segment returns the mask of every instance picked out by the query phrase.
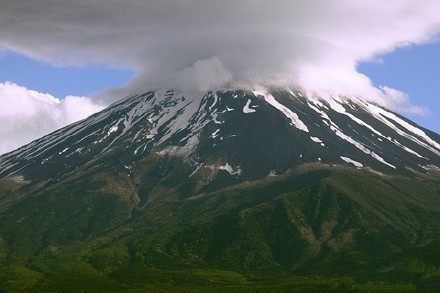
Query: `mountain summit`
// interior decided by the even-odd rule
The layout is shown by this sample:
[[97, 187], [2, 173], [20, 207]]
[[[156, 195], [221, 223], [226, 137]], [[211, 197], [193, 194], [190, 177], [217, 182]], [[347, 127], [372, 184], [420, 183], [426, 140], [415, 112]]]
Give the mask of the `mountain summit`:
[[[128, 97], [85, 119], [54, 132], [23, 147], [0, 157], [0, 262], [6, 269], [0, 272], [0, 280], [13, 283], [6, 289], [67, 291], [73, 283], [85, 290], [119, 291], [126, 289], [145, 290], [167, 285], [169, 278], [190, 286], [199, 282], [213, 289], [226, 283], [238, 290], [244, 286], [273, 289], [280, 279], [295, 276], [348, 277], [352, 282], [391, 282], [421, 288], [420, 281], [437, 276], [439, 253], [434, 247], [440, 243], [440, 136], [381, 106], [356, 98], [333, 97], [325, 99], [314, 98], [294, 89], [262, 88], [254, 91], [234, 90], [210, 92], [203, 95], [189, 95], [174, 90], [154, 91]], [[329, 287], [341, 290], [340, 279], [331, 279]], [[284, 290], [297, 290], [298, 283], [292, 282]], [[275, 275], [269, 280], [261, 275], [269, 272]]]
[[304, 164], [344, 165], [394, 174], [425, 174], [440, 169], [440, 136], [416, 125], [395, 113], [372, 103], [354, 98], [333, 97], [325, 100], [307, 97], [300, 92], [291, 90], [271, 90], [264, 89], [256, 91], [229, 91], [209, 92], [203, 96], [190, 96], [174, 91], [156, 91], [129, 97], [86, 119], [59, 130], [0, 158], [0, 179], [13, 175], [23, 176], [27, 180], [57, 180], [79, 171], [98, 166], [130, 171], [139, 161], [149, 156], [176, 156], [184, 159], [186, 172], [191, 177], [203, 174], [212, 178], [228, 173], [232, 178], [244, 180], [258, 179], [270, 175], [276, 175]]

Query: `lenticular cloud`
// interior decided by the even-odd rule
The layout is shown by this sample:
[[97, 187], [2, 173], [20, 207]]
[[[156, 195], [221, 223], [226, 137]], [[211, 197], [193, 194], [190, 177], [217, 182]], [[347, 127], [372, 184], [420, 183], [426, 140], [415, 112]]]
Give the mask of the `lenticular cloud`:
[[399, 47], [422, 43], [432, 40], [440, 30], [438, 15], [440, 2], [435, 0], [346, 1], [288, 0], [255, 1], [251, 0], [229, 1], [175, 0], [153, 1], [130, 0], [122, 2], [117, 1], [93, 0], [79, 3], [75, 1], [62, 0], [46, 5], [29, 0], [16, 1], [4, 0], [0, 12], [0, 45], [38, 59], [60, 65], [80, 65], [92, 63], [102, 63], [133, 68], [137, 73], [125, 88], [127, 94], [153, 87], [192, 87], [196, 89], [203, 89], [238, 85], [273, 84], [292, 84], [310, 91], [368, 95], [379, 100], [387, 99], [387, 92], [372, 87], [368, 78], [357, 73], [356, 67], [359, 62], [374, 58]]

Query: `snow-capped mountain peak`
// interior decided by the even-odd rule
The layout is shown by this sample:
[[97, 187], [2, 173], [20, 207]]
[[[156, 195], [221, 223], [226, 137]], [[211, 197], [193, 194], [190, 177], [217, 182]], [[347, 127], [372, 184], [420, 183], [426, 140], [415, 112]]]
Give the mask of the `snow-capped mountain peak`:
[[229, 176], [233, 180], [249, 180], [282, 173], [297, 166], [313, 163], [375, 170], [385, 173], [413, 173], [422, 174], [437, 169], [440, 165], [440, 140], [439, 136], [380, 106], [355, 98], [333, 97], [325, 100], [307, 97], [304, 93], [290, 89], [279, 89], [261, 88], [253, 91], [233, 90], [210, 92], [203, 95], [189, 95], [171, 90], [155, 91], [129, 97], [90, 117], [52, 133], [21, 148], [0, 157], [0, 178], [16, 175], [31, 180], [56, 180], [89, 168], [119, 168], [126, 171], [128, 175], [139, 162], [149, 156], [173, 156], [181, 158], [185, 162], [187, 177], [202, 176], [208, 177], [210, 182], [219, 176]]

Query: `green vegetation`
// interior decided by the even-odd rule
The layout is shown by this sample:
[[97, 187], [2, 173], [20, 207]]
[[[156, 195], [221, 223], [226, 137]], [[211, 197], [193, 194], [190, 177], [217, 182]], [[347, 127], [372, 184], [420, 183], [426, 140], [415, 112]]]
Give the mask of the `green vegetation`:
[[312, 168], [254, 182], [246, 182], [209, 191], [194, 178], [192, 182], [177, 180], [181, 170], [179, 165], [161, 164], [170, 170], [159, 169], [156, 173], [145, 167], [140, 174], [150, 174], [149, 181], [134, 172], [132, 178], [114, 173], [85, 174], [60, 183], [22, 187], [1, 196], [0, 203], [6, 208], [0, 212], [0, 292], [288, 292], [435, 292], [440, 286], [440, 182], [399, 177], [383, 177], [366, 172], [332, 168], [316, 170]]
[[308, 277], [253, 274], [241, 274], [236, 272], [216, 269], [199, 269], [167, 271], [154, 269], [131, 268], [117, 274], [116, 280], [85, 267], [72, 262], [70, 270], [63, 270], [46, 276], [31, 270], [23, 268], [7, 268], [2, 276], [3, 290], [7, 292], [139, 292], [267, 292], [396, 292], [417, 292], [417, 288], [412, 284], [399, 283], [395, 284], [380, 282], [357, 283], [349, 277]]

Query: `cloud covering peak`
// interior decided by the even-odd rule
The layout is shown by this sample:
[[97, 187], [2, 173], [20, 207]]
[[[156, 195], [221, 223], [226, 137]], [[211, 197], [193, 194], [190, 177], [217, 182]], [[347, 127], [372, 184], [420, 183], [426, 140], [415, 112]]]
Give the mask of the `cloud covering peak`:
[[123, 96], [154, 88], [171, 87], [201, 91], [225, 87], [251, 87], [261, 84], [276, 84], [297, 86], [311, 94], [325, 95], [333, 94], [362, 96], [391, 108], [414, 112], [422, 112], [420, 108], [412, 106], [406, 94], [388, 87], [375, 88], [369, 78], [355, 70], [359, 62], [377, 59], [383, 54], [401, 47], [433, 41], [440, 31], [440, 0], [375, 0], [363, 1], [341, 0], [229, 0], [217, 1], [195, 0], [168, 0], [154, 1], [132, 0], [93, 0], [81, 1], [59, 0], [2, 0], [0, 6], [0, 48], [22, 53], [27, 56], [59, 66], [81, 66], [89, 64], [103, 64], [113, 67], [121, 67], [133, 69], [136, 75], [123, 87], [94, 97], [108, 103]]
[[[234, 83], [243, 84], [287, 82], [315, 91], [338, 91], [347, 87], [360, 93], [371, 86], [368, 79], [356, 73], [356, 65], [361, 61], [371, 59], [402, 46], [430, 41], [437, 35], [440, 29], [438, 14], [440, 2], [436, 0], [394, 0], [386, 1], [374, 0], [366, 1], [332, 0], [328, 1], [310, 0], [262, 0], [216, 1], [194, 0], [181, 1], [173, 0], [153, 1], [131, 0], [124, 1], [106, 0], [71, 1], [65, 0], [50, 1], [4, 0], [1, 5], [0, 16], [0, 43], [3, 47], [20, 52], [37, 59], [60, 65], [82, 65], [92, 63], [101, 63], [132, 68], [137, 73], [127, 86], [127, 91], [141, 91], [150, 87], [181, 86], [182, 81], [188, 81], [201, 89]], [[205, 85], [197, 77], [205, 74], [209, 77]], [[213, 83], [212, 79], [217, 75], [219, 79]], [[369, 94], [374, 94], [371, 88]]]

